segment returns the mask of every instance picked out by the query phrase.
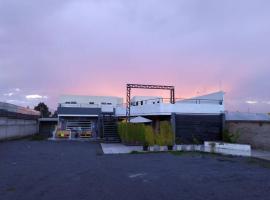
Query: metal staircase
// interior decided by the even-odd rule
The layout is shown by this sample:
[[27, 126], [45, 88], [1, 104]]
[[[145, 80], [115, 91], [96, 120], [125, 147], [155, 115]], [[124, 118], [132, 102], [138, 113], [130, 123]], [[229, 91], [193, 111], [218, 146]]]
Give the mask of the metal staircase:
[[121, 140], [118, 133], [117, 128], [117, 121], [114, 115], [114, 113], [103, 113], [102, 116], [103, 134], [103, 138], [104, 142], [109, 143], [120, 143], [121, 141]]

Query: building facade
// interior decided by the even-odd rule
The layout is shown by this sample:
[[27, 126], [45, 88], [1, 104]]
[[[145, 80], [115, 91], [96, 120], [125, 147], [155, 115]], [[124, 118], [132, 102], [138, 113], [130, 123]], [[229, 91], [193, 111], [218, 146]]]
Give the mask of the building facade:
[[[177, 136], [177, 131], [184, 132], [193, 132], [198, 135], [197, 130], [208, 134], [221, 132], [222, 124], [222, 116], [224, 113], [224, 92], [217, 92], [215, 93], [209, 94], [188, 99], [180, 99], [173, 104], [164, 100], [163, 98], [155, 96], [136, 96], [131, 99], [131, 117], [137, 117], [142, 116], [151, 120], [153, 127], [158, 127], [160, 121], [167, 120], [174, 124], [176, 134]], [[58, 116], [58, 129], [62, 135], [62, 136], [72, 138], [81, 138], [85, 137], [98, 139], [103, 138], [110, 140], [120, 140], [117, 137], [117, 121], [122, 120], [126, 117], [126, 106], [123, 102], [123, 98], [119, 97], [105, 96], [87, 96], [66, 95], [59, 97]], [[207, 122], [209, 125], [209, 120], [213, 121], [212, 125], [213, 125], [212, 129], [207, 129]], [[185, 119], [189, 119], [190, 127], [184, 127]], [[67, 131], [70, 133], [67, 134], [60, 131]], [[197, 124], [196, 126], [192, 124]]]

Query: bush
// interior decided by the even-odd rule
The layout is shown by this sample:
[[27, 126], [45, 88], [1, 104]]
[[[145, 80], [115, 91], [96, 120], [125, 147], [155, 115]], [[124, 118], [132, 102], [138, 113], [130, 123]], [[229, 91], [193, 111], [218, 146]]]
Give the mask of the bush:
[[238, 140], [240, 135], [239, 132], [234, 133], [230, 133], [228, 129], [227, 129], [223, 131], [222, 135], [222, 139], [224, 142], [233, 143], [237, 143], [237, 139]]
[[138, 145], [138, 144], [147, 146], [147, 145], [151, 146], [156, 144], [157, 145], [163, 146], [167, 145], [172, 146], [174, 137], [173, 136], [173, 132], [170, 123], [166, 121], [162, 121], [160, 124], [160, 132], [157, 134], [155, 134], [153, 129], [152, 126], [143, 124], [137, 124], [127, 123], [123, 122], [118, 124], [118, 130], [121, 140], [125, 143], [130, 144], [134, 144]]
[[159, 136], [158, 137], [158, 143], [160, 144], [157, 144], [163, 146], [165, 145], [172, 146], [174, 142], [173, 143], [174, 139], [174, 136], [173, 131], [171, 125], [168, 121], [164, 121], [160, 122], [160, 133], [156, 135], [161, 135]]
[[155, 143], [155, 137], [153, 129], [151, 126], [145, 126], [145, 138], [144, 145], [148, 146], [146, 145], [153, 146]]
[[124, 143], [133, 144], [143, 144], [145, 141], [145, 125], [143, 124], [122, 123], [121, 123], [119, 123], [118, 126], [118, 131], [121, 139]]

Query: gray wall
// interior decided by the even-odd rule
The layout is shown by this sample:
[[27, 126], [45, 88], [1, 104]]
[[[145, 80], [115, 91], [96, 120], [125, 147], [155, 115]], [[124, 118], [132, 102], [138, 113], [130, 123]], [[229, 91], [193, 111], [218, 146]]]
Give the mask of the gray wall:
[[4, 117], [0, 117], [0, 140], [22, 137], [35, 134], [38, 132], [38, 124], [37, 120], [32, 119], [15, 119]]
[[253, 148], [257, 149], [270, 150], [270, 122], [262, 122], [242, 121], [237, 121], [239, 122], [233, 121], [226, 121], [226, 127], [229, 131], [231, 133], [235, 134], [239, 133], [239, 138], [237, 142], [245, 144], [250, 144]]

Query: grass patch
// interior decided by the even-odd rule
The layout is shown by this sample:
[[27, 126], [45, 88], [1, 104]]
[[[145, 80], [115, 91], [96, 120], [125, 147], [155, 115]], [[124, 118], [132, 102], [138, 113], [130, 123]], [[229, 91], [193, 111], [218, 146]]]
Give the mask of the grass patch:
[[133, 151], [131, 152], [129, 153], [131, 154], [143, 154], [143, 152]]
[[247, 159], [247, 163], [249, 164], [256, 165], [261, 167], [270, 169], [270, 161], [258, 158], [253, 158], [251, 157]]
[[165, 153], [169, 153], [169, 151], [133, 151], [128, 154], [152, 154]]
[[5, 190], [8, 192], [15, 192], [16, 190], [16, 188], [14, 187], [10, 187]]
[[206, 152], [190, 151], [170, 151], [172, 152], [168, 152], [171, 153], [173, 155], [178, 156], [182, 156], [186, 155], [193, 156], [201, 156], [206, 155], [215, 156], [219, 156], [219, 154], [208, 152], [210, 153]]

